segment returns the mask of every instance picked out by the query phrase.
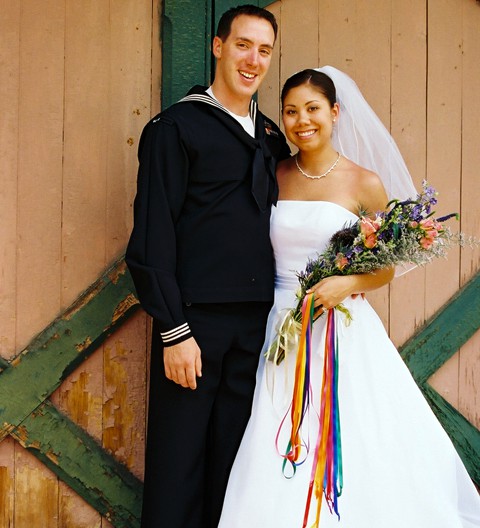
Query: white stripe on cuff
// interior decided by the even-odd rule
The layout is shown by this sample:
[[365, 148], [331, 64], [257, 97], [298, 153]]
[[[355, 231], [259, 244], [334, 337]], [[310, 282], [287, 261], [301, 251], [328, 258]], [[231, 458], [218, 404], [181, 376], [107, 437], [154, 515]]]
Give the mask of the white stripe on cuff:
[[184, 323], [178, 327], [166, 332], [161, 333], [162, 340], [164, 344], [175, 340], [190, 333], [190, 329], [188, 323]]

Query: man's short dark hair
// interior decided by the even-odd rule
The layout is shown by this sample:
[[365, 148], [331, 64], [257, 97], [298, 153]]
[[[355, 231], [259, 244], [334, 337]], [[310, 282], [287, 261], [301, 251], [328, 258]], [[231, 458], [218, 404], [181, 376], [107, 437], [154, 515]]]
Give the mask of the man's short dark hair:
[[234, 19], [241, 15], [253, 16], [267, 20], [273, 28], [275, 40], [277, 35], [278, 26], [274, 15], [267, 10], [250, 4], [246, 4], [231, 8], [222, 15], [219, 21], [216, 34], [224, 43], [231, 31], [231, 26]]

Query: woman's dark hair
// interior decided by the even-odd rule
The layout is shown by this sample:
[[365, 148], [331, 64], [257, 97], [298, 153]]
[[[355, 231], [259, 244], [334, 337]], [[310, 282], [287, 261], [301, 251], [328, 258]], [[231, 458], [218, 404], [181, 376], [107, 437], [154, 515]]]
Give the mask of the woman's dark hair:
[[234, 19], [241, 15], [251, 16], [267, 20], [273, 28], [275, 40], [277, 36], [278, 26], [274, 15], [267, 10], [250, 4], [247, 4], [231, 8], [222, 15], [219, 21], [216, 34], [224, 43], [231, 31], [231, 26]]
[[281, 96], [282, 106], [286, 97], [290, 90], [305, 84], [311, 84], [320, 91], [329, 102], [331, 107], [336, 103], [336, 91], [334, 83], [328, 75], [313, 69], [306, 69], [296, 73], [287, 79], [282, 89]]

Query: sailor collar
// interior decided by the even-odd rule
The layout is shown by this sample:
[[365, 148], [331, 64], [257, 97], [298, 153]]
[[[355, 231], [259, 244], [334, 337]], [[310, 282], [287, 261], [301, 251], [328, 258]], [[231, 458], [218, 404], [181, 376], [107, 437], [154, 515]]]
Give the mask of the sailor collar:
[[[203, 102], [215, 107], [221, 110], [231, 117], [232, 117], [231, 113], [218, 101], [206, 93], [193, 93], [179, 100], [179, 102], [191, 102], [189, 101]], [[256, 118], [258, 106], [256, 102], [252, 99], [250, 103], [249, 114], [254, 124], [256, 123]]]

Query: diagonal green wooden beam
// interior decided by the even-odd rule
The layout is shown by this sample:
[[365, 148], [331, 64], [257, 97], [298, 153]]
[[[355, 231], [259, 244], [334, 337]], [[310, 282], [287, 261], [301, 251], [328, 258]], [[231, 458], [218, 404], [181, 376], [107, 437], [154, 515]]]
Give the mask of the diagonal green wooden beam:
[[420, 332], [407, 341], [401, 349], [401, 355], [408, 365], [418, 383], [423, 384], [454, 354], [458, 351], [460, 347], [468, 341], [479, 328], [480, 320], [480, 274], [479, 273], [452, 297], [446, 306], [427, 322]]
[[480, 453], [480, 431], [473, 426], [470, 422], [451, 405], [429, 385], [425, 384], [422, 389], [430, 405], [453, 442], [473, 481], [480, 486], [480, 465], [479, 461]]
[[473, 480], [480, 486], [480, 432], [428, 384], [428, 379], [473, 336], [480, 326], [480, 273], [476, 274], [465, 286], [454, 295], [447, 305], [427, 322], [420, 331], [405, 343], [400, 349], [400, 353], [433, 410], [449, 435]]
[[0, 360], [0, 441], [9, 433], [45, 464], [115, 526], [119, 528], [138, 528], [140, 521], [142, 483], [86, 433], [67, 418], [59, 413], [46, 399], [78, 365], [82, 362], [139, 307], [132, 282], [124, 261], [120, 259], [98, 280], [63, 314], [33, 340], [25, 350], [10, 362]]
[[120, 325], [130, 312], [138, 307], [138, 301], [133, 293], [134, 289], [124, 261], [120, 260], [98, 280], [64, 313], [42, 332], [17, 356], [10, 362], [9, 367], [4, 369], [0, 375], [0, 439], [10, 432], [9, 428], [20, 423], [36, 409], [52, 392], [58, 388], [66, 377], [72, 372]]
[[100, 448], [99, 444], [82, 429], [62, 414], [47, 400], [42, 404], [19, 425], [11, 430], [11, 436], [30, 452], [117, 528], [138, 528], [141, 513], [142, 495], [142, 483], [128, 471], [126, 467], [120, 464], [110, 455]]

